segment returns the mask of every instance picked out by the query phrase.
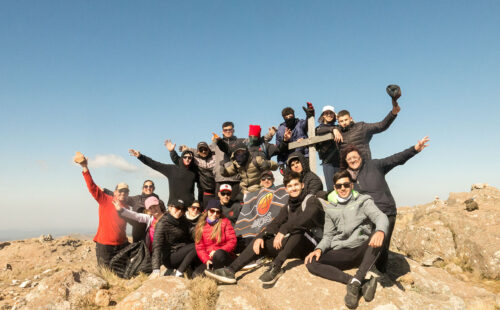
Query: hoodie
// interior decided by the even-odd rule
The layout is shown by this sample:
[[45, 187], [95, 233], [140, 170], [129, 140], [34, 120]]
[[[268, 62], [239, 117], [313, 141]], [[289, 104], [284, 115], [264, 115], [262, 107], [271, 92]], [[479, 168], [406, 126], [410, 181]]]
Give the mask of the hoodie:
[[321, 180], [314, 172], [310, 171], [308, 158], [307, 158], [300, 152], [293, 152], [288, 158], [286, 163], [287, 163], [286, 173], [290, 173], [292, 171], [290, 167], [290, 162], [294, 159], [298, 159], [301, 163], [303, 168], [302, 172], [304, 187], [304, 191], [308, 194], [315, 194], [323, 189], [323, 184]]

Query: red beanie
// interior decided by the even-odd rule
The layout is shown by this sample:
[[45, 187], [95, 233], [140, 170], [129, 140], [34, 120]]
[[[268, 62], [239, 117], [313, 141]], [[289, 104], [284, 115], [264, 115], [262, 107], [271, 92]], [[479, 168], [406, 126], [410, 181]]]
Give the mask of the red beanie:
[[261, 132], [261, 128], [260, 125], [249, 125], [249, 136], [255, 136], [260, 137]]

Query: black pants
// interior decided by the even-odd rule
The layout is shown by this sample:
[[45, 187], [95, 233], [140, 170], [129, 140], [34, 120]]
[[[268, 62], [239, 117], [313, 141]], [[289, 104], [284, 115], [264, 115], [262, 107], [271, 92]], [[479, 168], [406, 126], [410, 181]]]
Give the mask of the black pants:
[[368, 246], [369, 240], [368, 240], [360, 246], [355, 248], [347, 248], [335, 250], [329, 250], [321, 255], [318, 261], [313, 258], [312, 262], [306, 265], [307, 269], [313, 274], [330, 280], [340, 282], [346, 284], [350, 282], [353, 277], [342, 270], [345, 270], [360, 266], [354, 277], [361, 282], [363, 281], [367, 272], [375, 262], [381, 249]]
[[248, 247], [248, 245], [252, 244], [252, 243], [255, 238], [253, 237], [242, 238], [241, 236], [237, 237], [237, 243], [236, 248], [234, 252], [237, 254], [241, 253], [244, 249]]
[[196, 256], [195, 244], [191, 243], [183, 246], [165, 257], [164, 265], [168, 268], [175, 269], [181, 273], [185, 272], [187, 267], [192, 263]]
[[112, 258], [122, 249], [129, 245], [129, 242], [119, 245], [107, 245], [96, 242], [96, 252], [97, 262], [99, 266], [108, 267]]
[[314, 249], [314, 246], [311, 241], [306, 238], [303, 233], [299, 233], [291, 235], [283, 240], [281, 249], [278, 250], [273, 247], [274, 238], [266, 239], [264, 242], [264, 249], [261, 249], [259, 255], [255, 254], [253, 249], [253, 245], [256, 239], [247, 246], [240, 255], [229, 267], [232, 271], [236, 272], [238, 271], [247, 264], [261, 256], [265, 255], [274, 258], [273, 264], [280, 267], [281, 267], [287, 258], [298, 258], [302, 259]]
[[[221, 249], [220, 249], [216, 251], [211, 259], [212, 263], [213, 263], [212, 268], [215, 269], [222, 268], [229, 265], [230, 264], [234, 261], [234, 257], [232, 254], [225, 251]], [[200, 264], [196, 269], [194, 273], [194, 276], [202, 275], [204, 271], [206, 268], [206, 264]]]
[[395, 226], [396, 218], [395, 214], [390, 216], [388, 216], [389, 224], [388, 232], [384, 239], [383, 245], [382, 245], [379, 257], [376, 263], [376, 266], [379, 271], [385, 273], [387, 268], [388, 254], [391, 240], [393, 231]]

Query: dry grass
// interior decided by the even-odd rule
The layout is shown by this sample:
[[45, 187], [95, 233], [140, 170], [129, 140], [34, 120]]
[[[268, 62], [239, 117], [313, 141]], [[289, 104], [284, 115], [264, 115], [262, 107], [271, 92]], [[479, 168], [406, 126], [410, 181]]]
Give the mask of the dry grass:
[[219, 293], [216, 282], [210, 278], [197, 277], [189, 282], [188, 287], [190, 294], [189, 305], [191, 309], [202, 310], [210, 310], [215, 309]]
[[101, 308], [94, 303], [94, 298], [95, 292], [94, 292], [87, 295], [77, 298], [73, 306], [75, 309], [88, 310], [96, 310]]
[[98, 270], [97, 275], [105, 280], [108, 284], [107, 288], [111, 296], [112, 301], [117, 302], [121, 301], [124, 298], [130, 293], [134, 291], [139, 287], [148, 279], [147, 275], [141, 273], [137, 276], [131, 279], [124, 279], [119, 277], [108, 268], [99, 267]]
[[498, 309], [492, 301], [492, 303], [488, 303], [484, 301], [476, 301], [467, 305], [466, 309], [469, 310], [494, 310]]

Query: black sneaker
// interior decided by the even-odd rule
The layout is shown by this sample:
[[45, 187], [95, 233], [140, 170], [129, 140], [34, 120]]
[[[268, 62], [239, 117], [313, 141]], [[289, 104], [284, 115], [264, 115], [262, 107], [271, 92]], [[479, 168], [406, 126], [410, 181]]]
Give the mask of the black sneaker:
[[347, 292], [344, 299], [345, 303], [346, 306], [350, 309], [356, 309], [358, 305], [358, 303], [360, 296], [360, 283], [356, 281], [353, 282], [348, 284], [347, 283], [346, 290]]
[[273, 285], [283, 273], [281, 267], [274, 265], [270, 265], [270, 266], [259, 278], [263, 285]]
[[377, 286], [377, 279], [374, 277], [372, 277], [372, 278], [363, 284], [361, 288], [362, 293], [364, 300], [368, 302], [373, 301]]
[[209, 277], [217, 280], [223, 283], [230, 284], [235, 284], [236, 282], [235, 274], [230, 269], [226, 268], [218, 268], [220, 269], [211, 270], [207, 269], [204, 271], [205, 275]]

